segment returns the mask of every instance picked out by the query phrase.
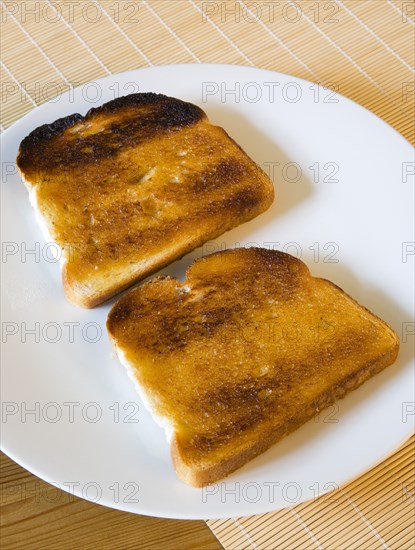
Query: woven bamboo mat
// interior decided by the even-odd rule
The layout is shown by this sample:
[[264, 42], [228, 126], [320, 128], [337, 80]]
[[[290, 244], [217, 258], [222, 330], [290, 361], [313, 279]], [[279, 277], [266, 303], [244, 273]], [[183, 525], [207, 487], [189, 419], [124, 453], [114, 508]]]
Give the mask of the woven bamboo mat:
[[[217, 62], [256, 66], [283, 72], [328, 85], [371, 110], [394, 127], [411, 142], [415, 141], [413, 117], [415, 102], [414, 68], [414, 32], [415, 4], [409, 1], [389, 0], [314, 0], [244, 1], [154, 0], [133, 2], [125, 0], [80, 1], [70, 0], [3, 0], [0, 7], [3, 30], [0, 73], [2, 81], [1, 129], [6, 128], [36, 106], [75, 86], [106, 75], [140, 67], [174, 63]], [[246, 518], [207, 522], [225, 549], [345, 549], [374, 550], [380, 548], [399, 550], [414, 548], [415, 542], [413, 522], [415, 494], [414, 463], [415, 441], [413, 437], [393, 456], [354, 482], [317, 500], [278, 512]]]
[[413, 437], [394, 455], [367, 473], [348, 485], [315, 500], [282, 511], [249, 517], [226, 520], [213, 520], [206, 522], [225, 548], [231, 550], [251, 549], [256, 550], [307, 550], [315, 549], [340, 550], [373, 550], [382, 549], [401, 550], [414, 548], [414, 520], [415, 478], [414, 474], [415, 438]]

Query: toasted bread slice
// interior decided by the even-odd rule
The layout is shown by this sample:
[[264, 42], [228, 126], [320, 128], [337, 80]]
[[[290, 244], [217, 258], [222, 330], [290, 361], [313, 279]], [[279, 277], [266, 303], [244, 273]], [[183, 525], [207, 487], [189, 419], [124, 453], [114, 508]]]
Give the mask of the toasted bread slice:
[[111, 309], [107, 323], [108, 332], [120, 359], [125, 365], [154, 416], [167, 429], [175, 469], [182, 480], [196, 487], [214, 482], [236, 469], [306, 422], [317, 412], [331, 404], [395, 361], [399, 347], [399, 339], [390, 327], [329, 281], [312, 277], [305, 263], [285, 253], [256, 248], [224, 251], [198, 260], [188, 269], [186, 283], [167, 277], [158, 277], [127, 293]]
[[63, 281], [66, 294], [71, 301], [81, 306], [92, 307], [104, 301], [207, 241], [263, 212], [273, 201], [273, 187], [269, 178], [220, 127], [210, 124], [204, 112], [197, 106], [158, 94], [144, 93], [131, 95], [110, 101], [99, 108], [90, 110], [85, 117], [76, 114], [37, 128], [22, 141], [17, 159], [18, 168], [31, 194], [32, 202], [40, 214], [47, 234], [63, 249]]

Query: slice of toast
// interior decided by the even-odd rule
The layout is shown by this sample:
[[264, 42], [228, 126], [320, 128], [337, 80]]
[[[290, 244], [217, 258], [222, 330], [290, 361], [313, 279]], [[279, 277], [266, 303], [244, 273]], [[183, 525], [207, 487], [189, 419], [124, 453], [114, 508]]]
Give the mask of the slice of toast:
[[195, 105], [154, 93], [141, 93], [118, 98], [88, 112], [85, 117], [76, 114], [37, 128], [21, 142], [16, 164], [31, 194], [31, 200], [40, 215], [47, 236], [63, 249], [63, 281], [66, 294], [71, 301], [81, 306], [92, 307], [104, 301], [207, 241], [263, 212], [271, 205], [274, 195], [271, 180], [221, 128], [210, 124], [204, 112]]
[[182, 480], [197, 487], [214, 482], [230, 473], [306, 422], [314, 415], [395, 361], [399, 347], [399, 339], [390, 327], [329, 281], [312, 277], [305, 263], [285, 253], [257, 248], [224, 251], [198, 260], [189, 269], [184, 284], [173, 278], [158, 277], [125, 294], [110, 311], [107, 323], [108, 332], [120, 359], [127, 368], [145, 402], [156, 418], [167, 430], [173, 462], [178, 475]]

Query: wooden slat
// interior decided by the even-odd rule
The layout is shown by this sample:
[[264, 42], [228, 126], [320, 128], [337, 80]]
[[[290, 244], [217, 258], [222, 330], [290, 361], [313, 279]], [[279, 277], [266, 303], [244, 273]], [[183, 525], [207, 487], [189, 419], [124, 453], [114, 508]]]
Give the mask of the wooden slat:
[[148, 550], [168, 549], [219, 550], [221, 546], [203, 521], [182, 521], [153, 518], [131, 514], [114, 510], [85, 501], [55, 488], [32, 475], [1, 453], [0, 458], [0, 477], [1, 523], [0, 546], [3, 550], [20, 550], [24, 549], [37, 550], [56, 550], [91, 549], [114, 550], [114, 548], [138, 548]]

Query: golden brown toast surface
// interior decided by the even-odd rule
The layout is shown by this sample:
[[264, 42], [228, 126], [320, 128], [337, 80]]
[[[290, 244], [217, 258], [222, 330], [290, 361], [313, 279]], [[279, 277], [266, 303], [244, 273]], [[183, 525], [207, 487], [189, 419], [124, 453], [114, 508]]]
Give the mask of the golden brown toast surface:
[[130, 366], [134, 377], [144, 391], [155, 414], [165, 418], [173, 428], [172, 453], [177, 472], [182, 479], [197, 486], [212, 482], [233, 470], [312, 417], [318, 410], [327, 406], [394, 361], [398, 351], [399, 341], [395, 333], [382, 321], [330, 282], [312, 277], [306, 265], [296, 258], [280, 252], [253, 248], [226, 251], [200, 259], [189, 268], [186, 281], [182, 284], [175, 279], [159, 277], [127, 293], [115, 305], [109, 315], [107, 325], [110, 336], [124, 362]]
[[64, 249], [65, 263], [63, 270], [64, 285], [69, 298], [80, 305], [92, 307], [207, 241], [261, 213], [269, 207], [273, 199], [273, 187], [268, 177], [239, 147], [222, 128], [211, 125], [203, 111], [195, 105], [161, 95], [147, 93], [132, 95], [117, 99], [89, 112], [85, 117], [76, 114], [38, 128], [22, 141], [17, 160], [19, 169], [27, 185], [35, 194], [37, 207], [45, 221], [51, 237]]

